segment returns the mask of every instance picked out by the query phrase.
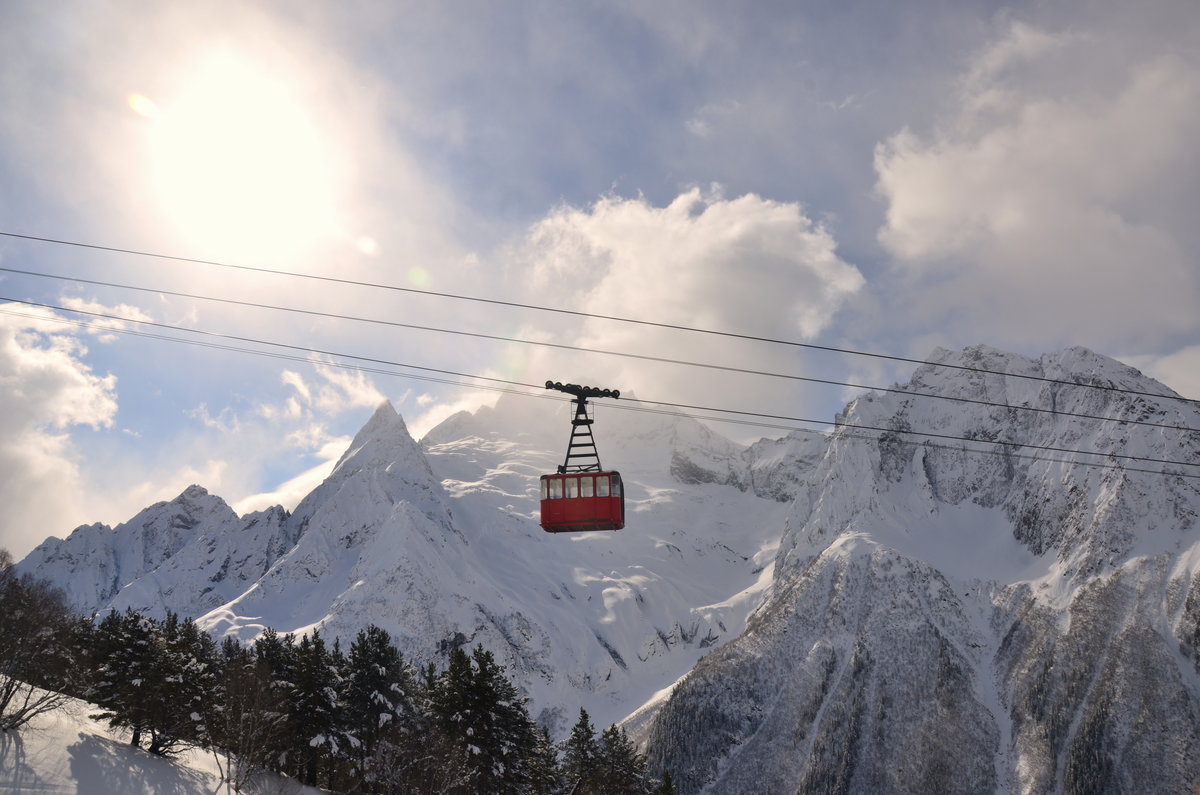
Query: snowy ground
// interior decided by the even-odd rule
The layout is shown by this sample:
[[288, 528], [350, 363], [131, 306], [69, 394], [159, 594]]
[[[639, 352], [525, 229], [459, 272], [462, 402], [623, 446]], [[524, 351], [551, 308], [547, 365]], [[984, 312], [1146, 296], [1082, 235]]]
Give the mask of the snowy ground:
[[[79, 793], [83, 795], [127, 795], [172, 793], [176, 795], [231, 793], [232, 789], [221, 783], [216, 762], [211, 754], [197, 750], [188, 750], [168, 760], [129, 746], [128, 735], [110, 731], [105, 724], [86, 717], [92, 706], [73, 700], [66, 708], [41, 716], [19, 730], [0, 733], [0, 793]], [[321, 791], [270, 775], [254, 782], [246, 791], [252, 793], [317, 793]]]

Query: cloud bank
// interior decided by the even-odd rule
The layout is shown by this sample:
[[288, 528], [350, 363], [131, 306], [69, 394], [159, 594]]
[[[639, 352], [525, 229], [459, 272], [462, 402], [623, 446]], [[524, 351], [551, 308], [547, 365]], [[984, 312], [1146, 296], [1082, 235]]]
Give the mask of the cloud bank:
[[[521, 277], [541, 302], [595, 314], [641, 319], [660, 324], [725, 331], [783, 340], [811, 340], [823, 331], [845, 301], [865, 284], [859, 270], [839, 257], [832, 233], [808, 217], [800, 204], [773, 201], [751, 194], [725, 199], [718, 190], [692, 188], [660, 208], [641, 198], [605, 197], [586, 209], [562, 206], [531, 228], [518, 253]], [[534, 380], [608, 379], [606, 386], [634, 392], [643, 399], [767, 410], [796, 409], [796, 390], [789, 382], [622, 357], [588, 357], [586, 366], [579, 365], [579, 356], [543, 352], [531, 355], [525, 367]], [[573, 327], [530, 329], [550, 340], [588, 348], [781, 373], [801, 374], [794, 351], [784, 346], [590, 318]]]
[[1108, 350], [1134, 351], [1166, 344], [1196, 331], [1200, 284], [1195, 257], [1199, 242], [1190, 214], [1200, 201], [1200, 62], [1194, 51], [1135, 47], [1101, 31], [1059, 33], [1014, 22], [1003, 37], [976, 56], [962, 78], [954, 109], [932, 132], [921, 134], [905, 128], [877, 146], [878, 193], [886, 203], [886, 217], [878, 238], [894, 259], [894, 274], [911, 294], [908, 312], [953, 337], [969, 328], [972, 337], [1003, 345], [1047, 347], [1075, 343]]
[[6, 507], [0, 515], [0, 547], [8, 548], [17, 559], [54, 530], [74, 526], [86, 520], [73, 496], [82, 486], [79, 455], [69, 436], [72, 429], [82, 425], [95, 429], [112, 427], [117, 409], [115, 376], [95, 374], [81, 359], [87, 350], [77, 338], [63, 331], [63, 326], [36, 317], [51, 318], [50, 313], [8, 303], [0, 305], [0, 473], [0, 503]]

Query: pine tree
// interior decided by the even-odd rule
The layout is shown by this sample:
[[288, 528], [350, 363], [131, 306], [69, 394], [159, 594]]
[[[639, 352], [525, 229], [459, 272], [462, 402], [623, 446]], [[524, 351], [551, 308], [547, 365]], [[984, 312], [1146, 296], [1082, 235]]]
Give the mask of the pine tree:
[[557, 749], [551, 739], [547, 728], [542, 726], [537, 734], [537, 739], [530, 755], [530, 779], [532, 792], [543, 793], [555, 793], [561, 791], [563, 786], [562, 772], [558, 760], [558, 754]]
[[337, 757], [340, 749], [337, 739], [340, 729], [339, 700], [337, 694], [340, 676], [338, 655], [327, 649], [319, 631], [315, 630], [311, 637], [303, 636], [296, 650], [296, 660], [289, 709], [292, 746], [298, 757], [296, 771], [302, 782], [316, 787], [320, 772], [330, 772], [333, 760]]
[[359, 632], [350, 649], [343, 689], [344, 718], [346, 727], [343, 746], [350, 749], [354, 764], [353, 773], [361, 778], [370, 790], [381, 766], [377, 755], [395, 762], [393, 750], [382, 746], [398, 747], [415, 729], [414, 678], [399, 650], [393, 645], [387, 632], [373, 625]]
[[290, 633], [281, 637], [273, 628], [267, 628], [254, 642], [253, 650], [257, 666], [265, 673], [274, 702], [280, 705], [283, 716], [283, 725], [275, 756], [269, 768], [279, 772], [294, 774], [299, 755], [293, 748], [292, 703], [298, 656], [294, 635]]
[[599, 746], [598, 777], [603, 792], [616, 794], [648, 792], [645, 758], [637, 752], [624, 729], [611, 725], [602, 735]]
[[657, 787], [653, 791], [654, 795], [677, 795], [677, 790], [673, 782], [673, 778], [669, 772], [664, 770], [661, 781]]
[[158, 643], [157, 629], [153, 621], [129, 609], [123, 614], [111, 612], [101, 621], [93, 638], [95, 644], [92, 650], [95, 681], [90, 690], [90, 699], [102, 708], [95, 718], [107, 720], [112, 728], [127, 728], [131, 730], [131, 745], [140, 747], [143, 732], [150, 730], [155, 700], [160, 697], [161, 688], [156, 687]]
[[140, 746], [144, 736], [149, 738], [148, 750], [157, 755], [169, 755], [188, 743], [201, 741], [205, 735], [203, 718], [208, 709], [206, 702], [215, 684], [215, 643], [190, 620], [180, 621], [176, 614], [170, 612], [162, 623], [128, 609], [125, 614], [111, 613], [105, 617], [92, 635], [93, 646], [91, 652], [95, 678], [89, 692], [91, 699], [103, 709], [97, 717], [108, 720], [111, 726], [131, 729], [131, 745]]
[[521, 697], [516, 687], [505, 675], [503, 667], [496, 663], [492, 654], [480, 645], [473, 651], [474, 675], [474, 688], [483, 717], [484, 734], [479, 739], [482, 781], [494, 783], [493, 792], [527, 792], [532, 790], [532, 759], [539, 741], [539, 733], [526, 708], [527, 699]]
[[472, 670], [469, 656], [458, 647], [449, 650], [447, 667], [436, 680], [430, 696], [430, 707], [439, 730], [454, 746], [464, 751], [463, 758], [473, 778], [477, 775], [478, 765], [475, 758], [480, 752], [475, 739], [481, 730], [480, 720], [474, 700]]
[[216, 645], [209, 635], [199, 629], [191, 619], [180, 621], [177, 614], [169, 611], [166, 618], [152, 633], [153, 680], [149, 684], [149, 693], [153, 701], [148, 717], [151, 736], [150, 752], [165, 756], [183, 743], [197, 741], [205, 736], [204, 716], [209, 710], [209, 703], [216, 684]]
[[376, 748], [371, 767], [372, 779], [368, 786], [379, 792], [394, 793], [474, 793], [474, 771], [469, 765], [461, 743], [444, 730], [436, 703], [442, 703], [442, 710], [451, 709], [443, 699], [445, 694], [437, 668], [431, 662], [413, 678], [414, 689], [412, 694], [413, 712], [406, 722], [407, 732], [395, 732]]
[[295, 635], [289, 634], [281, 638], [273, 628], [267, 628], [255, 641], [253, 646], [256, 659], [267, 667], [273, 680], [283, 689], [291, 689], [291, 677], [296, 665]]
[[580, 717], [562, 746], [563, 752], [562, 770], [565, 786], [577, 795], [585, 795], [602, 792], [598, 780], [600, 749], [595, 737], [595, 731], [586, 710], [580, 707]]
[[504, 675], [503, 668], [496, 663], [491, 653], [478, 646], [470, 658], [460, 649], [451, 649], [448, 668], [437, 681], [432, 700], [432, 708], [440, 729], [463, 750], [466, 762], [474, 775], [471, 785], [478, 792], [533, 792], [544, 758], [538, 758], [539, 734], [516, 688]]

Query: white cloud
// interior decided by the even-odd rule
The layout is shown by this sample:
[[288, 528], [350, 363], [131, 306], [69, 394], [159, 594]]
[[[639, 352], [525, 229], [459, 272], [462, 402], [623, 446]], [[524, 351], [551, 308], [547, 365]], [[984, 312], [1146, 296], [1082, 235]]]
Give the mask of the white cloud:
[[420, 407], [429, 406], [414, 419], [406, 422], [411, 436], [419, 440], [430, 430], [448, 418], [462, 411], [474, 413], [482, 407], [495, 405], [500, 393], [494, 392], [470, 391], [457, 399], [449, 400], [417, 402]]
[[[158, 467], [145, 467], [137, 469], [127, 466], [121, 466], [122, 478], [120, 495], [92, 495], [89, 508], [110, 517], [106, 520], [114, 526], [131, 518], [135, 513], [156, 502], [173, 499], [193, 484], [202, 486], [220, 497], [223, 488], [244, 475], [246, 471], [240, 468], [242, 461], [236, 454], [228, 454], [226, 459], [213, 449], [206, 455], [190, 454], [182, 464], [178, 459], [171, 460], [159, 453], [162, 464]], [[206, 445], [199, 443], [195, 449], [204, 450]], [[204, 462], [197, 467], [187, 462]], [[96, 521], [96, 516], [91, 516], [88, 521]]]
[[1071, 343], [1125, 348], [1157, 345], [1177, 334], [1196, 332], [1200, 290], [1197, 262], [1200, 246], [1189, 211], [1200, 201], [1200, 61], [1184, 47], [1135, 50], [1117, 44], [1115, 33], [1057, 34], [1014, 23], [1001, 39], [977, 57], [964, 76], [956, 112], [930, 135], [903, 130], [876, 148], [877, 190], [888, 206], [879, 239], [895, 257], [898, 275], [913, 292], [909, 317], [955, 334], [970, 333], [995, 344], [1054, 346]]
[[233, 503], [232, 507], [239, 515], [268, 508], [279, 504], [291, 510], [330, 474], [334, 466], [352, 440], [348, 437], [326, 438], [320, 446], [317, 454], [321, 462], [278, 486], [270, 491], [251, 495]]
[[242, 425], [241, 419], [233, 408], [227, 406], [222, 408], [215, 416], [210, 413], [207, 404], [202, 403], [187, 413], [189, 416], [199, 422], [204, 428], [224, 434], [235, 434], [240, 432]]
[[322, 381], [311, 387], [298, 372], [286, 370], [281, 374], [281, 381], [296, 390], [296, 395], [290, 399], [282, 413], [286, 416], [295, 416], [299, 405], [310, 411], [326, 415], [333, 415], [357, 407], [375, 407], [387, 399], [368, 376], [360, 371], [313, 362], [314, 369]]
[[843, 299], [863, 286], [860, 272], [837, 257], [835, 241], [829, 231], [807, 218], [799, 204], [775, 202], [749, 194], [728, 201], [715, 192], [705, 195], [695, 187], [660, 209], [641, 199], [604, 198], [587, 210], [563, 207], [536, 225], [529, 236], [529, 249], [536, 258], [530, 286], [569, 305], [583, 299], [587, 311], [651, 319], [664, 323], [812, 338], [822, 330]]
[[[60, 430], [72, 425], [88, 425], [94, 428], [111, 426], [116, 411], [115, 378], [95, 376], [80, 359], [87, 350], [77, 338], [21, 317], [2, 315], [0, 321], [0, 354], [3, 358], [0, 381], [3, 386], [4, 411], [0, 413], [9, 429], [24, 428], [51, 428]], [[14, 308], [28, 316], [29, 310], [19, 305], [3, 304], [7, 308]]]
[[685, 127], [691, 134], [701, 138], [709, 138], [713, 137], [715, 130], [723, 127], [731, 121], [743, 117], [747, 110], [740, 101], [728, 101], [723, 103], [709, 104], [699, 109], [693, 117], [685, 122]]
[[129, 328], [132, 322], [152, 322], [153, 318], [139, 307], [123, 303], [110, 306], [95, 300], [78, 297], [66, 296], [61, 299], [62, 306], [84, 314], [84, 319], [90, 332], [99, 336], [101, 341], [109, 342], [115, 339], [115, 335], [103, 333], [106, 330], [121, 330]]
[[[97, 376], [82, 359], [86, 351], [75, 328], [55, 322], [52, 312], [5, 304], [0, 310], [0, 499], [7, 507], [0, 521], [0, 547], [7, 547], [18, 559], [49, 535], [63, 536], [79, 524], [101, 521], [116, 525], [150, 503], [174, 497], [193, 482], [251, 509], [281, 503], [290, 508], [326, 475], [350, 439], [330, 432], [329, 425], [339, 415], [362, 406], [373, 407], [386, 399], [364, 374], [314, 363], [315, 378], [285, 370], [279, 380], [293, 391], [277, 404], [264, 403], [250, 410], [201, 403], [183, 414], [193, 422], [168, 431], [168, 439], [155, 434], [155, 444], [147, 448], [140, 433], [125, 430], [115, 435], [96, 434], [88, 440], [86, 455], [73, 435], [81, 425], [102, 431], [113, 427], [117, 411], [115, 376]], [[263, 478], [261, 473], [299, 456], [314, 456], [322, 462], [267, 493], [238, 499]], [[139, 450], [137, 457], [112, 457], [117, 451]], [[83, 472], [84, 457], [97, 466]]]
[[[117, 410], [115, 377], [97, 375], [80, 359], [86, 350], [78, 340], [58, 328], [20, 317], [0, 313], [0, 503], [6, 507], [0, 518], [0, 547], [6, 547], [19, 559], [53, 530], [74, 526], [86, 520], [71, 496], [81, 488], [78, 454], [66, 431], [83, 424], [97, 429], [111, 427]], [[50, 314], [19, 307], [21, 314]]]
[[317, 409], [325, 413], [338, 413], [354, 407], [376, 407], [386, 399], [384, 395], [363, 372], [317, 364], [314, 369], [326, 382], [318, 392], [314, 402]]
[[350, 437], [331, 434], [327, 423], [335, 416], [356, 408], [374, 408], [387, 399], [364, 373], [313, 362], [318, 379], [313, 384], [297, 371], [283, 370], [279, 380], [296, 391], [280, 405], [266, 404], [259, 407], [257, 415], [267, 421], [267, 425], [256, 428], [255, 435], [267, 440], [273, 438], [282, 439], [285, 445], [306, 455], [315, 456], [321, 462], [272, 489], [237, 499], [232, 506], [239, 514], [262, 509], [278, 504], [291, 509], [326, 477], [351, 441]]
[[1174, 390], [1183, 397], [1200, 401], [1200, 344], [1188, 346], [1162, 356], [1125, 356], [1122, 360], [1139, 369]]
[[[808, 218], [801, 206], [747, 195], [727, 200], [716, 190], [691, 189], [661, 208], [642, 199], [604, 198], [588, 209], [561, 207], [531, 229], [520, 259], [531, 264], [522, 275], [541, 303], [576, 308], [589, 313], [641, 319], [660, 324], [718, 330], [785, 340], [813, 339], [825, 329], [843, 302], [864, 285], [860, 272], [838, 256], [832, 233]], [[604, 379], [603, 386], [636, 393], [642, 399], [736, 407], [754, 410], [793, 408], [796, 392], [786, 381], [621, 357], [542, 351], [528, 354], [527, 371], [534, 383], [549, 379], [586, 383], [588, 379]], [[578, 328], [556, 329], [548, 323], [529, 332], [549, 341], [596, 349], [792, 374], [802, 373], [792, 348], [592, 318]]]
[[[8, 29], [0, 29], [0, 95], [7, 112], [0, 115], [0, 147], [10, 163], [38, 165], [35, 182], [59, 207], [87, 206], [90, 234], [81, 229], [69, 237], [91, 239], [102, 228], [107, 239], [138, 241], [138, 249], [306, 272], [331, 272], [375, 282], [392, 281], [396, 262], [411, 261], [448, 270], [459, 250], [446, 233], [452, 208], [441, 185], [426, 175], [407, 126], [431, 112], [414, 104], [402, 84], [391, 83], [379, 60], [360, 61], [356, 48], [342, 49], [335, 28], [346, 15], [314, 7], [298, 14], [265, 6], [165, 6], [101, 9], [73, 3], [71, 13], [47, 14], [30, 9], [15, 13]], [[137, 283], [190, 293], [255, 298], [268, 294], [274, 304], [320, 303], [328, 311], [386, 302], [357, 291], [352, 297], [322, 284], [182, 265], [154, 268], [152, 279], [142, 272]], [[206, 303], [203, 316], [245, 332], [261, 332], [245, 311]], [[184, 298], [169, 299], [172, 309], [196, 315]], [[70, 84], [71, 91], [57, 90], [58, 80]]]
[[[126, 466], [105, 475], [108, 479], [132, 485], [122, 489], [121, 500], [91, 499], [91, 510], [102, 510], [116, 522], [125, 520], [135, 511], [157, 500], [170, 499], [194, 482], [230, 501], [235, 511], [242, 513], [281, 504], [290, 510], [326, 476], [351, 440], [329, 430], [336, 416], [356, 408], [373, 407], [385, 399], [365, 375], [315, 363], [315, 380], [293, 370], [283, 370], [278, 379], [295, 392], [278, 403], [261, 403], [248, 412], [225, 406], [213, 414], [205, 403], [186, 413], [197, 425], [177, 432], [172, 443], [154, 452], [154, 466]], [[306, 460], [315, 457], [319, 463], [265, 492], [252, 492], [255, 483], [262, 483], [263, 473], [285, 461]]]
[[286, 384], [296, 389], [299, 398], [306, 403], [311, 403], [311, 392], [300, 374], [294, 371], [288, 370], [284, 370], [281, 374], [281, 381]]

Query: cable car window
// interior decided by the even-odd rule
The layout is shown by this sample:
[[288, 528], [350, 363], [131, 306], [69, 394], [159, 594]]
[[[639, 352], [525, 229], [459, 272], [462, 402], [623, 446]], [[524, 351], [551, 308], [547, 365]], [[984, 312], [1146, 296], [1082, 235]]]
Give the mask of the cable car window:
[[580, 494], [582, 497], [589, 498], [594, 496], [594, 479], [589, 476], [580, 477]]
[[579, 486], [577, 478], [565, 478], [566, 488], [566, 498], [577, 498], [579, 495]]
[[562, 480], [556, 478], [549, 481], [550, 487], [550, 499], [558, 499], [562, 498]]
[[541, 495], [540, 497], [542, 501], [548, 499], [548, 481], [543, 477], [540, 484]]
[[620, 477], [614, 473], [613, 478], [612, 496], [617, 497], [622, 496], [622, 485]]
[[602, 497], [609, 497], [609, 476], [607, 475], [596, 476], [597, 496]]

